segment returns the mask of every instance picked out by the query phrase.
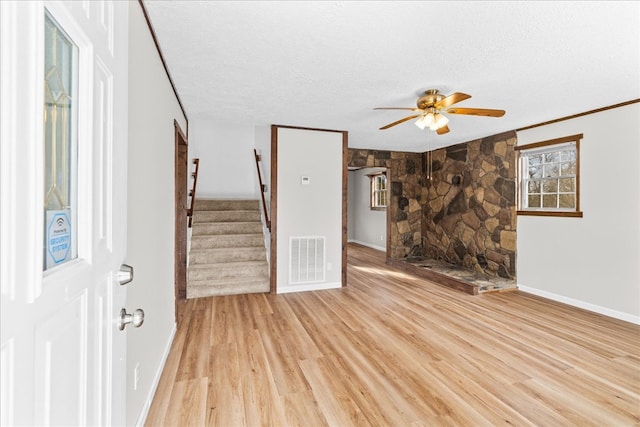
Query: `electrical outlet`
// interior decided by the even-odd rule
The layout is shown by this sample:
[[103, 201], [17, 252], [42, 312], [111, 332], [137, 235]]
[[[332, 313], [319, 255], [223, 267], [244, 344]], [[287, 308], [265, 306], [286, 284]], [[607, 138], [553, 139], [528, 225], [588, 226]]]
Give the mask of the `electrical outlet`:
[[333, 267], [331, 262], [329, 262], [325, 265], [327, 266], [327, 270], [330, 271], [331, 271]]
[[380, 238], [381, 241], [384, 241], [384, 235], [381, 235]]
[[139, 377], [140, 363], [137, 363], [134, 370], [134, 390], [137, 390], [139, 379]]

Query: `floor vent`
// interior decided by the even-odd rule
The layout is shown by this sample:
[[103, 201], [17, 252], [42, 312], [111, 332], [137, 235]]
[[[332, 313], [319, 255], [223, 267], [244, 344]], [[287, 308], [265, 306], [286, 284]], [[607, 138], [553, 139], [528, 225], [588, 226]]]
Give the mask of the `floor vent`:
[[325, 281], [325, 237], [291, 237], [290, 241], [289, 284], [295, 284], [315, 283]]

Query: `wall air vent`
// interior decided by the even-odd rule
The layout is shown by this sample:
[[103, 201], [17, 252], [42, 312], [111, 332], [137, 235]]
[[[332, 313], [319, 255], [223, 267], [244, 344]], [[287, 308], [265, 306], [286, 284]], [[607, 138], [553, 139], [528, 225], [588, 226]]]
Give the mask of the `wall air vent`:
[[325, 237], [313, 236], [315, 237], [290, 237], [289, 278], [289, 284], [300, 284], [325, 282]]

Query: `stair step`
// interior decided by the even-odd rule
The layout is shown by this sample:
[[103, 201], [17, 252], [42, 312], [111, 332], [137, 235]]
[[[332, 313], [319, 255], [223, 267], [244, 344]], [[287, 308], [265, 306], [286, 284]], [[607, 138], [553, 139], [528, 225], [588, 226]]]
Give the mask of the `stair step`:
[[193, 235], [191, 241], [191, 249], [219, 248], [228, 247], [226, 248], [247, 247], [260, 247], [264, 248], [265, 244], [263, 234], [232, 234], [230, 235], [222, 234], [216, 235]]
[[220, 248], [194, 249], [190, 251], [189, 262], [190, 264], [208, 264], [229, 262], [252, 261], [266, 261], [264, 247], [247, 247], [245, 248]]
[[203, 264], [190, 264], [188, 270], [188, 280], [191, 284], [192, 281], [211, 280], [233, 278], [238, 278], [261, 277], [268, 280], [269, 274], [269, 267], [266, 261], [247, 261], [243, 262], [231, 262]]
[[232, 234], [257, 234], [262, 233], [262, 222], [230, 222], [208, 223], [200, 223], [194, 222], [192, 227], [193, 231], [192, 230], [193, 235], [209, 235]]
[[203, 210], [204, 211], [212, 210], [216, 211], [225, 210], [259, 210], [259, 200], [241, 199], [208, 199], [196, 198], [194, 205], [194, 210], [199, 211]]
[[193, 218], [193, 223], [220, 222], [260, 222], [261, 218], [260, 211], [256, 210], [205, 210], [201, 211], [194, 211]]
[[187, 298], [270, 292], [269, 276], [270, 271], [267, 263], [262, 221], [258, 200], [234, 199], [196, 199], [194, 209], [187, 283]]
[[213, 280], [191, 281], [187, 289], [187, 298], [193, 298], [226, 295], [232, 295], [252, 293], [264, 293], [270, 291], [270, 287], [269, 280], [264, 278], [256, 278], [252, 279], [246, 278], [234, 280]]

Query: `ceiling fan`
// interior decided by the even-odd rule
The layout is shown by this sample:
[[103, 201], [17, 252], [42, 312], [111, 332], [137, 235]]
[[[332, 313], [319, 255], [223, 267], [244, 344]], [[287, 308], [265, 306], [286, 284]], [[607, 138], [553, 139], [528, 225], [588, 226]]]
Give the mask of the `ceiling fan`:
[[449, 108], [454, 104], [470, 98], [470, 95], [458, 92], [452, 94], [448, 96], [443, 95], [436, 89], [428, 89], [417, 101], [417, 108], [413, 107], [378, 107], [373, 110], [408, 110], [416, 112], [416, 113], [381, 127], [380, 130], [384, 130], [413, 119], [417, 118], [415, 125], [422, 129], [428, 127], [439, 135], [448, 133], [450, 130], [447, 125], [449, 121], [447, 117], [441, 113], [453, 114], [472, 115], [492, 117], [501, 117], [505, 114], [504, 110], [472, 108]]

